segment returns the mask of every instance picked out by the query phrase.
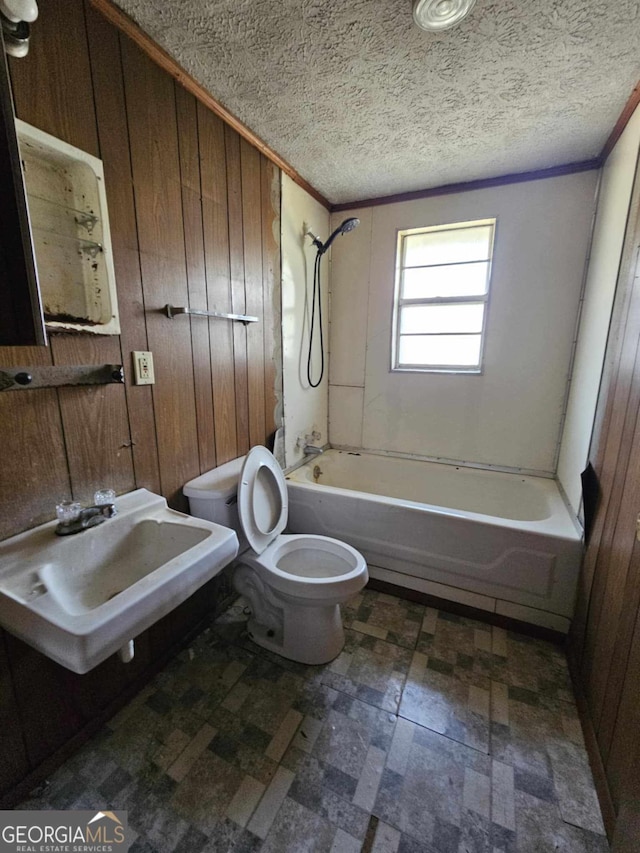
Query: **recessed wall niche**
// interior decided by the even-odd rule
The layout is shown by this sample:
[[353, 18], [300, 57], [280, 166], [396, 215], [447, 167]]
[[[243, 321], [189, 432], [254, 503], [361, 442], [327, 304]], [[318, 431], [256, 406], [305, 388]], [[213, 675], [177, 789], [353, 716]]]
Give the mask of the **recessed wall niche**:
[[97, 334], [120, 334], [120, 329], [108, 214], [102, 161], [20, 120], [15, 120], [27, 193], [29, 214], [45, 320], [48, 331], [79, 331]]

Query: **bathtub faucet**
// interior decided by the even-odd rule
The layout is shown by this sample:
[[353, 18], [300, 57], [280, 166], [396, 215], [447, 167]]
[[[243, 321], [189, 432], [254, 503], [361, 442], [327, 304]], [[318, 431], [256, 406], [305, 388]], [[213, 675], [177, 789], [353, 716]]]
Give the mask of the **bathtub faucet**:
[[323, 448], [311, 445], [305, 445], [303, 449], [304, 456], [315, 456], [319, 455], [323, 453]]

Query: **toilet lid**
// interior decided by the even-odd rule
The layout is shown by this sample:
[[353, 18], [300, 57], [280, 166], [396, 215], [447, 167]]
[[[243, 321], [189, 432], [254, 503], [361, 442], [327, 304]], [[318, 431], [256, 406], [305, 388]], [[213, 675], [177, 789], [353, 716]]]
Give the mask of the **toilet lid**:
[[287, 484], [280, 465], [268, 449], [262, 446], [256, 446], [247, 454], [241, 473], [238, 488], [238, 510], [242, 528], [249, 544], [256, 553], [261, 554], [285, 528], [288, 515]]

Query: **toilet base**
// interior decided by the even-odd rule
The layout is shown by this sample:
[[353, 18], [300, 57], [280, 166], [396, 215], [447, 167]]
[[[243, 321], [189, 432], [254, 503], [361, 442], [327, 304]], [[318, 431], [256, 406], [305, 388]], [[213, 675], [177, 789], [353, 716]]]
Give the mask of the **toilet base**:
[[288, 659], [305, 664], [316, 665], [325, 664], [337, 657], [344, 645], [345, 637], [339, 605], [335, 602], [325, 603], [311, 599], [302, 599], [276, 592], [267, 584], [253, 566], [242, 563], [235, 567], [233, 582], [235, 589], [248, 600], [253, 614], [248, 623], [249, 636], [255, 643]]
[[336, 658], [344, 648], [345, 638], [340, 610], [338, 604], [324, 607], [289, 607], [285, 605], [286, 611], [283, 615], [283, 628], [281, 636], [271, 628], [262, 624], [252, 617], [248, 622], [248, 633], [251, 640], [262, 647], [274, 652], [287, 659], [309, 665], [325, 664]]

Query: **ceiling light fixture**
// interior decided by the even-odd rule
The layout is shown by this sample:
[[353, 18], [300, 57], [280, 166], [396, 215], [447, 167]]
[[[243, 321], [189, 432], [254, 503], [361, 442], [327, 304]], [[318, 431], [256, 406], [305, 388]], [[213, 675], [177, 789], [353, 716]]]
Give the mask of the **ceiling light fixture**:
[[413, 17], [416, 24], [424, 30], [437, 32], [448, 29], [458, 24], [470, 13], [475, 4], [476, 0], [414, 0]]

